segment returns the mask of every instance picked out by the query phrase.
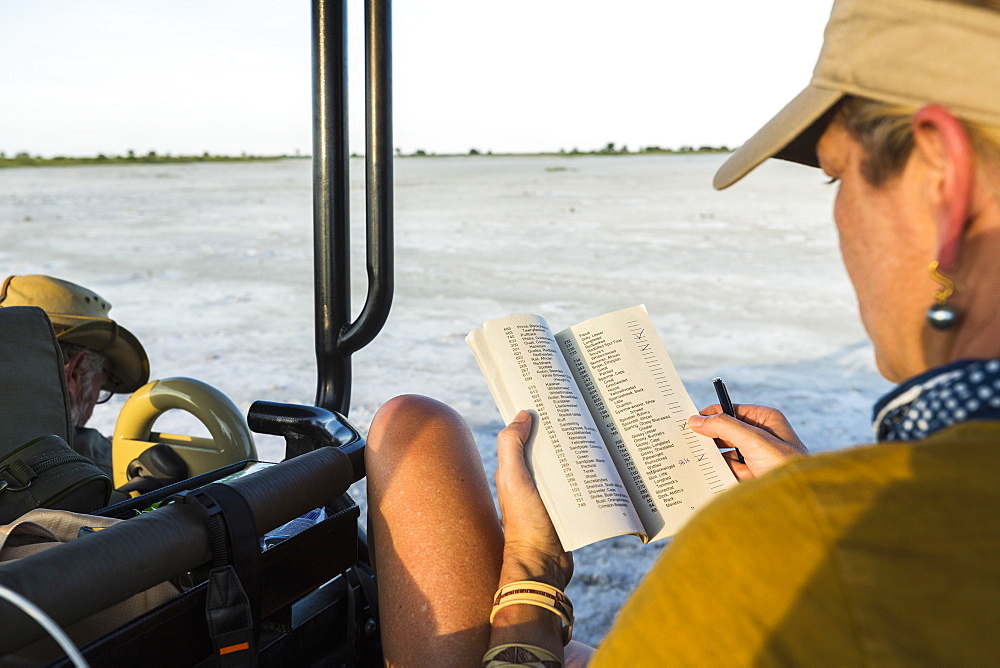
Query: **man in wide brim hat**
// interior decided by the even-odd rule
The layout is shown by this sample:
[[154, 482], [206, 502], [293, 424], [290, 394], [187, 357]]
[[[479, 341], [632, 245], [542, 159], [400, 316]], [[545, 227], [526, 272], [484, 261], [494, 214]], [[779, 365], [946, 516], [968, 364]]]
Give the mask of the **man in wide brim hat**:
[[149, 362], [145, 351], [136, 336], [109, 317], [111, 303], [91, 290], [67, 281], [43, 275], [8, 276], [0, 287], [0, 307], [13, 306], [37, 306], [45, 311], [53, 325], [60, 343], [78, 345], [106, 356], [112, 365], [112, 373], [103, 389], [115, 393], [129, 393], [144, 385], [149, 380]]
[[97, 293], [74, 283], [43, 275], [8, 276], [0, 286], [0, 308], [11, 306], [32, 306], [41, 308], [48, 315], [62, 350], [69, 412], [74, 429], [71, 446], [79, 453], [89, 458], [110, 476], [112, 472], [111, 442], [96, 430], [86, 426], [96, 405], [109, 399], [113, 393], [131, 393], [146, 384], [149, 378], [149, 362], [145, 351], [135, 336], [108, 316], [112, 305]]

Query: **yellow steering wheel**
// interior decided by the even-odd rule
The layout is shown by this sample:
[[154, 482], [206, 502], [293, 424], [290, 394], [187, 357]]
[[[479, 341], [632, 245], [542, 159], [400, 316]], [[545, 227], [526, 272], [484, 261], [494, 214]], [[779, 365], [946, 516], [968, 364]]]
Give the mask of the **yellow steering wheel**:
[[[203, 382], [189, 378], [175, 377], [153, 381], [136, 390], [123, 406], [117, 421], [112, 442], [113, 483], [116, 489], [128, 482], [126, 470], [129, 464], [147, 449], [159, 443], [167, 444], [186, 462], [191, 477], [239, 461], [258, 458], [251, 432], [243, 415], [232, 401], [217, 389]], [[153, 423], [165, 412], [173, 409], [183, 410], [195, 416], [209, 430], [210, 438], [152, 432]]]

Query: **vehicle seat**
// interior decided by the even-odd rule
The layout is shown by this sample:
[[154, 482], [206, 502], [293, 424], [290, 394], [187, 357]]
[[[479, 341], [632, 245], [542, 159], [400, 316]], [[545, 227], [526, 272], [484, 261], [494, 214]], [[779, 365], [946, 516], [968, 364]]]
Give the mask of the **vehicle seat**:
[[12, 306], [0, 308], [0, 456], [40, 436], [54, 434], [72, 446], [72, 431], [62, 354], [53, 329], [44, 311], [37, 307]]

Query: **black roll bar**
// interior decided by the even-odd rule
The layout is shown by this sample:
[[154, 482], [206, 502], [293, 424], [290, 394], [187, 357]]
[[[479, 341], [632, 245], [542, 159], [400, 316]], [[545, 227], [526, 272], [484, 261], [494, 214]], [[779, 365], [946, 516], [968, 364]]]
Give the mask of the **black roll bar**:
[[[4, 565], [0, 572], [0, 584], [18, 592], [47, 612], [60, 626], [67, 627], [141, 591], [207, 562], [211, 556], [208, 530], [203, 514], [187, 504], [172, 504], [127, 520], [88, 536]], [[323, 447], [272, 467], [226, 483], [246, 499], [257, 529], [264, 533], [338, 497], [364, 475], [351, 464], [351, 452], [335, 447]], [[44, 628], [7, 601], [0, 601], [0, 656], [16, 650], [45, 635]]]
[[318, 380], [316, 406], [347, 416], [351, 397], [351, 355], [372, 341], [387, 320], [393, 295], [391, 82], [391, 0], [365, 0], [366, 102], [366, 234], [368, 288], [366, 301], [357, 321], [350, 322], [350, 264], [349, 157], [347, 94], [347, 0], [312, 0], [313, 51], [313, 166], [315, 325]]

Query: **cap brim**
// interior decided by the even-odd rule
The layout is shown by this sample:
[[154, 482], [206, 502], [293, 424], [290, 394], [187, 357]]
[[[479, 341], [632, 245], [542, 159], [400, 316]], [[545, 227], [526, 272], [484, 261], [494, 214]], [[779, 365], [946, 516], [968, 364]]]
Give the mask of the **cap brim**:
[[71, 343], [82, 346], [106, 355], [112, 362], [115, 374], [121, 382], [114, 390], [120, 393], [132, 392], [147, 383], [149, 378], [149, 364], [147, 355], [137, 338], [129, 331], [111, 321], [93, 320], [86, 323], [75, 326], [59, 334], [57, 338], [62, 342]]
[[730, 156], [717, 172], [713, 180], [713, 186], [720, 190], [730, 186], [738, 181], [768, 158], [776, 157], [812, 166], [818, 166], [815, 150], [816, 142], [825, 127], [825, 123], [818, 123], [845, 94], [840, 91], [811, 85], [800, 93], [775, 116]]

